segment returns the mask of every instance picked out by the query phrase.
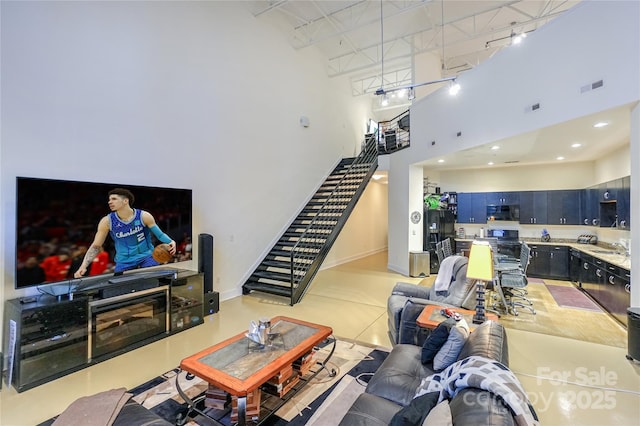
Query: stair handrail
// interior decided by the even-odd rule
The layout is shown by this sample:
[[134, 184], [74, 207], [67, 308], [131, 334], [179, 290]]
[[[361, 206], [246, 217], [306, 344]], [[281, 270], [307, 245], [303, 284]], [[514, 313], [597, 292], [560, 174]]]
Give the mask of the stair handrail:
[[[410, 119], [410, 110], [407, 110], [389, 120], [378, 122], [378, 129], [380, 129], [380, 138], [382, 145], [380, 146], [381, 154], [389, 154], [410, 147], [410, 127], [404, 127], [405, 124], [410, 125], [404, 122], [404, 119]], [[394, 139], [397, 147], [389, 149], [386, 143], [385, 136], [389, 132]], [[403, 121], [402, 126], [401, 125], [401, 120]]]
[[[299, 285], [307, 276], [308, 272], [314, 264], [318, 264], [318, 256], [326, 246], [337, 226], [321, 223], [333, 215], [337, 215], [338, 221], [350, 203], [355, 203], [353, 195], [343, 206], [345, 201], [336, 194], [343, 189], [345, 182], [356, 174], [356, 169], [361, 173], [362, 165], [369, 164], [367, 171], [367, 180], [371, 176], [378, 163], [377, 134], [375, 133], [366, 138], [360, 153], [347, 169], [330, 194], [326, 198], [325, 202], [317, 209], [316, 213], [291, 249], [290, 260], [291, 305], [296, 303], [301, 295], [296, 296]], [[313, 234], [322, 234], [323, 238], [319, 238]], [[320, 231], [329, 231], [325, 233], [313, 232], [313, 230]], [[318, 243], [322, 244], [323, 248], [317, 249]], [[345, 207], [333, 207], [337, 205]], [[303, 259], [297, 262], [296, 259]], [[305, 251], [310, 254], [305, 255]]]

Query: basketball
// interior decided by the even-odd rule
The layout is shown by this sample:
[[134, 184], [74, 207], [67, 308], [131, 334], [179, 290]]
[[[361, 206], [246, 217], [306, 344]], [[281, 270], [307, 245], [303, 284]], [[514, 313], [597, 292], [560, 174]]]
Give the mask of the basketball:
[[170, 248], [169, 244], [159, 244], [154, 248], [152, 256], [154, 260], [161, 264], [167, 263], [171, 260], [173, 256], [170, 252]]

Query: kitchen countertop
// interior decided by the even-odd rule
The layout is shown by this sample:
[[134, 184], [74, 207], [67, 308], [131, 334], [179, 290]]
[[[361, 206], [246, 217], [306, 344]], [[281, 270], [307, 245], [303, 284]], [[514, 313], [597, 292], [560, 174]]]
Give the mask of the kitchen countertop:
[[[575, 240], [565, 239], [552, 239], [547, 242], [543, 242], [538, 238], [524, 238], [519, 241], [524, 241], [531, 245], [531, 244], [542, 245], [561, 245], [576, 249], [584, 253], [602, 260], [608, 263], [625, 269], [630, 271], [631, 267], [631, 258], [626, 256], [623, 254], [617, 254], [615, 249], [609, 244], [600, 242], [596, 245], [586, 244], [578, 244]], [[465, 238], [456, 238], [455, 241], [465, 241], [472, 242], [474, 239], [470, 236]]]

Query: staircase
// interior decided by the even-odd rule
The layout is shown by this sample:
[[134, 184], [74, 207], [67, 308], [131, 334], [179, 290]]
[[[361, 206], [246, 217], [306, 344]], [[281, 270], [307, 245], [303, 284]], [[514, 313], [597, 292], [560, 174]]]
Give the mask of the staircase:
[[256, 291], [289, 297], [292, 306], [300, 301], [340, 232], [377, 167], [377, 146], [375, 136], [365, 140], [362, 151], [358, 157], [343, 159], [334, 169], [307, 204], [293, 221], [255, 270], [243, 285], [243, 295]]

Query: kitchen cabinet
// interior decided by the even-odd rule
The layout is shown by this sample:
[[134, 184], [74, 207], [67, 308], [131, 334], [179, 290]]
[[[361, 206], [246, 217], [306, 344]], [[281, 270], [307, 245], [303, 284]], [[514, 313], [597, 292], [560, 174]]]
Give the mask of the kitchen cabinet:
[[621, 187], [617, 195], [617, 208], [618, 224], [618, 228], [622, 230], [630, 230], [630, 176], [621, 179]]
[[605, 183], [598, 185], [600, 200], [598, 201], [603, 202], [613, 201], [617, 200], [618, 191], [621, 189], [622, 183], [622, 179], [614, 179], [616, 180], [609, 181]]
[[581, 190], [580, 201], [581, 225], [594, 226], [599, 226], [599, 204], [598, 191], [597, 187], [591, 187]]
[[520, 192], [512, 191], [508, 192], [492, 192], [486, 193], [486, 205], [519, 205], [519, 200]]
[[619, 321], [625, 324], [627, 323], [627, 309], [630, 304], [630, 276], [629, 271], [611, 264], [607, 264], [606, 269], [606, 278], [600, 289], [597, 300], [600, 305]]
[[606, 277], [606, 262], [595, 257], [583, 254], [583, 267], [581, 275], [581, 286], [595, 301], [599, 300], [601, 290], [605, 283]]
[[523, 191], [519, 193], [520, 203], [520, 224], [547, 224], [547, 191]]
[[527, 270], [527, 275], [530, 276], [544, 278], [546, 274], [545, 274], [549, 269], [549, 259], [548, 255], [545, 255], [545, 251], [544, 246], [531, 244], [530, 264]]
[[[576, 283], [603, 308], [622, 324], [627, 324], [627, 309], [630, 305], [630, 271], [604, 261], [575, 249], [571, 249], [570, 262], [570, 270], [571, 280]], [[581, 266], [576, 265], [581, 262]]]
[[574, 249], [570, 249], [569, 256], [569, 273], [570, 281], [579, 286], [581, 281], [582, 259], [582, 253], [578, 250]]
[[542, 278], [558, 279], [565, 280], [569, 279], [569, 248], [566, 246], [540, 245], [532, 244], [531, 246], [531, 255], [530, 264], [527, 270], [527, 275]]
[[580, 190], [556, 190], [547, 192], [547, 219], [546, 223], [550, 224], [571, 225], [578, 225], [581, 223], [580, 204]]
[[486, 200], [485, 193], [458, 193], [458, 208], [457, 223], [486, 223]]
[[555, 279], [565, 280], [569, 280], [569, 248], [566, 246], [553, 246], [548, 249], [549, 255], [549, 260], [550, 264], [548, 277]]

